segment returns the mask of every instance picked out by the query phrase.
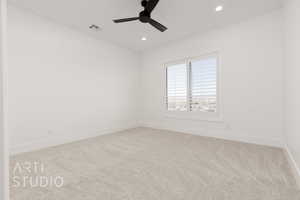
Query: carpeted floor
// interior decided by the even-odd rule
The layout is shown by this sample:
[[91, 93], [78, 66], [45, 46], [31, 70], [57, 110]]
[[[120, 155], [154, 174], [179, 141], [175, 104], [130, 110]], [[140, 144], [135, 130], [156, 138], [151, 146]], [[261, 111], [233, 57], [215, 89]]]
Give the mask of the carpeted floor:
[[[15, 156], [11, 158], [11, 200], [300, 200], [300, 191], [296, 188], [296, 184], [283, 152], [281, 149], [196, 136], [186, 134], [143, 128], [138, 128], [82, 141]], [[56, 184], [45, 187], [34, 187], [36, 182], [31, 178], [41, 176], [58, 181], [57, 177], [64, 177], [64, 185]], [[30, 177], [25, 180], [20, 177]]]

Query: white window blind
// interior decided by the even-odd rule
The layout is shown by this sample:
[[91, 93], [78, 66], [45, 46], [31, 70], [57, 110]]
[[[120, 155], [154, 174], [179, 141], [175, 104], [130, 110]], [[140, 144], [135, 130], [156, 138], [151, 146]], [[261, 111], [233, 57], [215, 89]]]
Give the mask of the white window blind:
[[168, 110], [173, 111], [186, 111], [187, 109], [187, 69], [186, 64], [176, 64], [178, 65], [173, 65], [168, 67], [167, 70], [167, 89], [168, 87], [167, 94], [167, 102]]
[[170, 111], [181, 111], [194, 112], [217, 113], [217, 70], [218, 60], [216, 55], [208, 57], [190, 60], [186, 60], [179, 64], [171, 65], [167, 66], [167, 109]]
[[191, 111], [212, 112], [216, 112], [217, 106], [217, 59], [214, 57], [209, 58], [197, 60], [190, 62], [190, 69], [191, 73], [190, 78], [191, 89], [190, 102], [190, 107]]

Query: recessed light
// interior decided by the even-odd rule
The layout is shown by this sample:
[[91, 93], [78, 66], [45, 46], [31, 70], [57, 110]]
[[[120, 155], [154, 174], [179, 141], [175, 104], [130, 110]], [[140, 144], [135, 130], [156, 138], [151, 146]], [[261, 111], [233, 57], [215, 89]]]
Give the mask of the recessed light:
[[221, 6], [217, 6], [215, 10], [217, 11], [215, 12], [219, 12], [223, 10], [223, 6], [219, 5]]
[[148, 39], [146, 37], [142, 37], [141, 39], [142, 41], [146, 41]]

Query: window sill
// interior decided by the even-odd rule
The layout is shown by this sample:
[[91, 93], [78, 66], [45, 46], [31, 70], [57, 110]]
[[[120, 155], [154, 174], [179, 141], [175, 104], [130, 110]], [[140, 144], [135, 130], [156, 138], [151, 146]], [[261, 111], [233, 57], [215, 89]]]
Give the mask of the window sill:
[[168, 112], [166, 114], [165, 112], [165, 117], [168, 118], [182, 120], [200, 121], [207, 122], [220, 123], [224, 123], [224, 121], [222, 117], [216, 114], [217, 115], [210, 116], [206, 116], [196, 113], [181, 113], [175, 112], [177, 113]]

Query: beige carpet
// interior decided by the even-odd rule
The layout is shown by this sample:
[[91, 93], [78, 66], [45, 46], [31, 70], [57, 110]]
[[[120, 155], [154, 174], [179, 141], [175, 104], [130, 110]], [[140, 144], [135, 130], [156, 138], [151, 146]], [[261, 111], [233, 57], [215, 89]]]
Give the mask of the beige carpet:
[[[152, 129], [140, 128], [126, 131], [51, 148], [12, 157], [11, 164], [11, 200], [300, 200], [300, 192], [297, 188], [289, 167], [281, 149], [235, 142]], [[16, 187], [13, 177], [20, 176], [20, 169], [16, 171], [16, 165], [28, 162], [40, 162], [44, 164], [44, 171], [39, 174], [23, 172], [22, 176], [38, 176], [53, 177], [60, 176], [64, 177], [64, 186], [60, 188], [48, 186], [44, 188], [38, 187], [33, 188], [27, 185], [23, 187]]]

